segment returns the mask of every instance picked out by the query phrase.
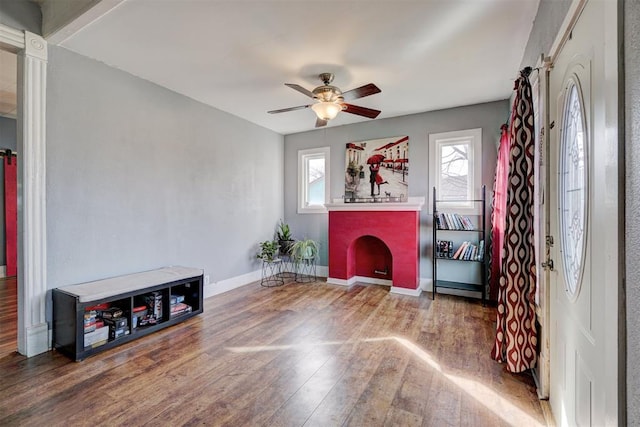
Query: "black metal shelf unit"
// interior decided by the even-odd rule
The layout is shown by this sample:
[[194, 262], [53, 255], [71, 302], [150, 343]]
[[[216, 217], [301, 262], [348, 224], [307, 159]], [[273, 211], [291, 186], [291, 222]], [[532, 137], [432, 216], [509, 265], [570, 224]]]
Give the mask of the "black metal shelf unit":
[[[435, 299], [438, 288], [454, 289], [477, 292], [481, 293], [481, 299], [484, 306], [486, 298], [487, 269], [486, 260], [486, 236], [485, 232], [486, 222], [486, 189], [483, 184], [481, 191], [481, 199], [451, 200], [438, 200], [435, 186], [433, 189], [433, 234], [432, 245], [433, 251], [432, 255], [433, 265], [433, 286], [432, 299]], [[466, 216], [478, 217], [473, 228], [456, 227], [452, 228], [446, 228], [440, 221], [442, 212], [438, 212], [438, 204], [444, 202], [469, 202], [476, 206], [480, 205], [481, 209], [480, 213]], [[462, 259], [454, 256], [460, 247], [455, 249], [451, 248], [448, 254], [439, 253], [438, 248], [439, 237], [448, 233], [466, 233], [470, 235], [471, 240], [480, 247], [480, 242], [484, 242], [482, 253], [471, 259]], [[438, 278], [438, 266], [439, 262], [456, 262], [468, 265], [473, 264], [480, 264], [480, 274], [479, 283], [471, 283], [446, 280]]]

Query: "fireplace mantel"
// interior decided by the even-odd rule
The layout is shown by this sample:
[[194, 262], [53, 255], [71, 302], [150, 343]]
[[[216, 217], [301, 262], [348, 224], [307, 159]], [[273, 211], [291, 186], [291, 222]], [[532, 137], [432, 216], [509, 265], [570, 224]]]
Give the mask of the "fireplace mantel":
[[341, 199], [334, 199], [332, 203], [325, 204], [327, 211], [421, 211], [425, 201], [425, 197], [409, 197], [407, 202], [389, 202], [353, 203], [346, 203]]

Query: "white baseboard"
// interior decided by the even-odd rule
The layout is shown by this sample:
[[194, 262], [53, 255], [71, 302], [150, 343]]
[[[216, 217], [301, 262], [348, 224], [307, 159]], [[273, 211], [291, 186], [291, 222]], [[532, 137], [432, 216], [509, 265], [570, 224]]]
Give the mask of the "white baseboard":
[[390, 293], [419, 297], [421, 294], [422, 290], [419, 286], [417, 289], [413, 289], [400, 287], [391, 286]]
[[387, 279], [382, 279], [369, 277], [361, 276], [354, 276], [355, 281], [358, 282], [372, 284], [387, 286], [392, 287], [392, 281]]
[[4, 278], [7, 277], [6, 274], [6, 265], [2, 265], [1, 267], [0, 265], [0, 278]]
[[401, 294], [401, 295], [420, 296], [422, 291], [421, 287], [414, 289], [393, 286], [391, 280], [359, 276], [355, 276], [349, 279], [340, 279], [328, 277], [327, 279], [327, 283], [345, 286], [351, 286], [357, 282], [361, 283], [381, 285], [390, 287], [390, 293]]
[[[212, 283], [206, 284], [203, 290], [205, 299], [249, 284], [261, 280], [262, 276], [262, 270], [255, 270], [255, 271], [238, 276]], [[316, 275], [319, 277], [326, 277], [328, 274], [328, 266], [316, 266]]]
[[328, 277], [328, 266], [317, 266], [316, 269], [316, 275], [319, 277]]
[[432, 292], [433, 288], [433, 279], [429, 278], [420, 278], [420, 288], [421, 288], [423, 292]]
[[210, 283], [204, 286], [204, 297], [205, 299], [215, 295], [221, 294], [257, 281], [261, 280], [261, 270], [255, 270], [255, 271], [216, 282]]
[[49, 338], [49, 331], [48, 324], [46, 322], [35, 325], [26, 328], [26, 349], [22, 352], [25, 356], [30, 357], [49, 351], [51, 341]]
[[355, 277], [350, 278], [352, 279], [345, 280], [347, 279], [342, 279], [327, 277], [326, 283], [331, 284], [332, 284], [344, 286], [350, 286], [354, 284], [356, 282]]
[[[393, 286], [391, 280], [359, 276], [355, 276], [349, 279], [341, 279], [328, 277], [328, 266], [316, 266], [316, 273], [318, 277], [327, 277], [326, 283], [349, 287], [357, 282], [362, 283], [381, 285], [390, 287], [390, 292], [397, 294], [415, 296], [420, 296], [422, 291], [431, 292], [432, 288], [432, 279], [421, 278], [419, 287], [415, 289], [406, 288]], [[255, 270], [255, 271], [242, 275], [204, 285], [204, 298], [208, 298], [249, 284], [261, 280], [261, 270]], [[450, 293], [446, 291], [467, 293], [472, 297], [476, 296], [474, 292], [452, 290], [448, 289], [443, 289], [438, 293]], [[451, 294], [457, 295], [456, 292]]]

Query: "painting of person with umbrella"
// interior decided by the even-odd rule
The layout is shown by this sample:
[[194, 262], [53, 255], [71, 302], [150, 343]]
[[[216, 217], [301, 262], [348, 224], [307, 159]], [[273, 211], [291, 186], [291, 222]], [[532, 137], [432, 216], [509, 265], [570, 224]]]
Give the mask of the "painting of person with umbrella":
[[377, 195], [381, 194], [380, 193], [380, 185], [388, 182], [384, 180], [379, 173], [380, 165], [384, 159], [384, 155], [378, 154], [370, 156], [367, 160], [367, 164], [369, 164], [370, 176], [371, 195], [373, 198], [376, 194], [374, 192], [375, 185], [377, 185]]

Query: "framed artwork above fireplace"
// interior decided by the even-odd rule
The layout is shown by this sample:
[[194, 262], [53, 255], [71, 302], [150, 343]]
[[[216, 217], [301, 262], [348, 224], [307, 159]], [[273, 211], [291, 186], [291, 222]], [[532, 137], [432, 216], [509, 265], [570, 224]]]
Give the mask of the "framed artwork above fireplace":
[[356, 142], [350, 142], [346, 144], [345, 175], [345, 186], [344, 201], [348, 203], [359, 203], [398, 202], [407, 200], [409, 176], [409, 136], [392, 137]]

